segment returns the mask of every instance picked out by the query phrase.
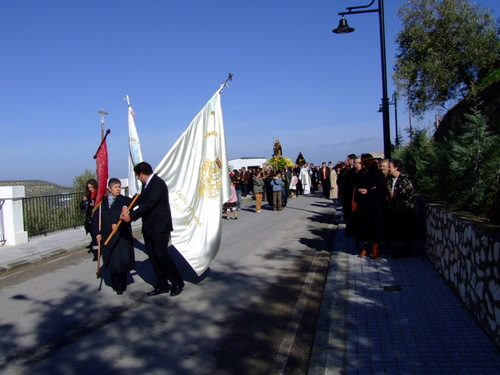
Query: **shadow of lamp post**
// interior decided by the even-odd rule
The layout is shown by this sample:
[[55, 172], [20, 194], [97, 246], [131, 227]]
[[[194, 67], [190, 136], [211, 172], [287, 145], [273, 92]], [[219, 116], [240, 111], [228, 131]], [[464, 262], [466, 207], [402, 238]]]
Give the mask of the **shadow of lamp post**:
[[382, 102], [383, 124], [383, 132], [384, 154], [386, 159], [390, 159], [391, 155], [390, 128], [389, 107], [389, 103], [387, 83], [386, 55], [385, 40], [384, 8], [383, 0], [378, 0], [378, 8], [366, 9], [371, 7], [376, 0], [372, 0], [370, 4], [360, 6], [346, 7], [347, 11], [345, 12], [340, 12], [337, 14], [342, 16], [338, 27], [331, 32], [338, 34], [350, 33], [354, 31], [355, 29], [348, 26], [347, 21], [344, 16], [348, 14], [354, 14], [378, 12], [379, 16], [380, 45], [381, 49], [382, 86]]

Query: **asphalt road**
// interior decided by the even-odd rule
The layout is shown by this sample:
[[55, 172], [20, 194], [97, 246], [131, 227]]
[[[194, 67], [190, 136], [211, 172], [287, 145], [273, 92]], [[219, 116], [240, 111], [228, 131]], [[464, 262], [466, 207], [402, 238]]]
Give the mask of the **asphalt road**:
[[315, 196], [294, 198], [282, 212], [275, 212], [265, 209], [259, 214], [253, 212], [253, 202], [244, 203], [237, 220], [223, 220], [223, 239], [219, 253], [205, 274], [199, 277], [182, 263], [180, 268], [187, 282], [183, 293], [175, 298], [165, 295], [148, 297], [144, 294], [153, 288], [154, 277], [139, 233], [136, 242], [136, 266], [126, 292], [119, 297], [111, 290], [108, 275], [104, 271], [102, 280], [96, 279], [96, 265], [84, 248], [40, 263], [9, 271], [0, 276], [0, 374], [7, 374], [153, 374], [306, 374], [333, 240], [338, 219], [329, 201]]

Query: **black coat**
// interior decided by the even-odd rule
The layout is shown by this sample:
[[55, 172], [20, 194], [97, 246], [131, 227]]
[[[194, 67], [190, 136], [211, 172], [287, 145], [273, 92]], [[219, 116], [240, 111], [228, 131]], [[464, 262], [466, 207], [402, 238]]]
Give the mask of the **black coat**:
[[338, 182], [340, 195], [345, 202], [348, 202], [350, 208], [351, 202], [354, 188], [356, 184], [358, 178], [358, 174], [355, 168], [346, 167], [348, 169], [344, 169], [339, 176]]
[[[384, 232], [384, 203], [386, 192], [385, 178], [382, 172], [377, 168], [373, 168], [363, 173], [363, 171], [359, 171], [355, 191], [356, 191], [355, 198], [357, 205], [357, 209], [354, 213], [356, 229], [355, 230], [357, 239], [364, 242], [372, 242], [379, 243], [385, 239]], [[367, 189], [367, 194], [360, 194], [357, 189]]]
[[[135, 258], [132, 231], [130, 223], [122, 222], [118, 230], [107, 245], [104, 244], [112, 230], [112, 224], [118, 223], [123, 206], [127, 206], [131, 203], [131, 198], [119, 195], [114, 201], [110, 208], [107, 195], [103, 198], [100, 209], [96, 210], [92, 221], [94, 229], [97, 233], [102, 235], [101, 242], [101, 251], [103, 259], [103, 264], [109, 273], [116, 273], [127, 272], [135, 268]], [[99, 232], [99, 211], [101, 211], [101, 229]]]
[[138, 199], [138, 207], [130, 213], [131, 220], [135, 221], [139, 218], [142, 218], [142, 230], [144, 235], [150, 236], [161, 233], [171, 232], [173, 229], [172, 220], [169, 202], [167, 185], [161, 178], [154, 174], [147, 186], [141, 193], [141, 195]]
[[341, 179], [341, 183], [339, 187], [339, 192], [342, 199], [343, 212], [344, 216], [344, 220], [346, 223], [346, 236], [351, 237], [356, 237], [356, 225], [354, 216], [355, 216], [351, 209], [351, 203], [353, 198], [353, 194], [358, 178], [358, 173], [355, 168], [346, 167], [343, 171]]
[[[85, 218], [84, 227], [86, 231], [86, 234], [91, 233], [92, 233], [93, 229], [92, 221], [93, 211], [96, 199], [92, 198], [91, 194], [86, 194], [86, 200], [82, 200], [80, 203], [80, 208], [85, 211]], [[91, 201], [92, 205], [88, 203], [90, 203]]]

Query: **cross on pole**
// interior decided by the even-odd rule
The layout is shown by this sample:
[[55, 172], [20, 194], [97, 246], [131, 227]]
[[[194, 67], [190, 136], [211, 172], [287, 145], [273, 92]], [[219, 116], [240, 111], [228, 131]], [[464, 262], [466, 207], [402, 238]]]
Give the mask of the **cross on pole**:
[[104, 116], [109, 114], [103, 110], [105, 109], [101, 109], [98, 113], [101, 114], [101, 142], [104, 138], [104, 130], [105, 120]]

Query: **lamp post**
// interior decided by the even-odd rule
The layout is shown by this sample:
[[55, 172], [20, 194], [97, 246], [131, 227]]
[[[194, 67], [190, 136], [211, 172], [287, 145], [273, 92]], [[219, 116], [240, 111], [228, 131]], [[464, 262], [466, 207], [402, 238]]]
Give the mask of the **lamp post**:
[[397, 105], [397, 97], [396, 93], [393, 93], [393, 100], [388, 104], [394, 105], [395, 121], [395, 146], [398, 147], [400, 146], [399, 133], [398, 124]]
[[344, 16], [348, 14], [354, 14], [378, 12], [379, 16], [380, 45], [381, 51], [382, 86], [382, 102], [383, 124], [383, 137], [385, 158], [390, 160], [391, 153], [390, 130], [389, 105], [387, 82], [386, 55], [385, 40], [384, 8], [383, 0], [378, 0], [378, 9], [364, 9], [369, 8], [374, 4], [375, 0], [372, 0], [370, 4], [360, 6], [346, 7], [347, 11], [337, 13], [342, 16], [338, 27], [331, 32], [341, 34], [353, 32], [355, 29], [348, 26], [347, 21]]
[[[399, 139], [398, 117], [397, 112], [397, 97], [396, 93], [393, 93], [392, 99], [393, 100], [388, 103], [388, 105], [394, 105], [395, 126], [395, 146], [398, 147], [400, 146]], [[378, 112], [382, 113], [383, 112], [382, 107], [382, 105], [380, 105]]]

